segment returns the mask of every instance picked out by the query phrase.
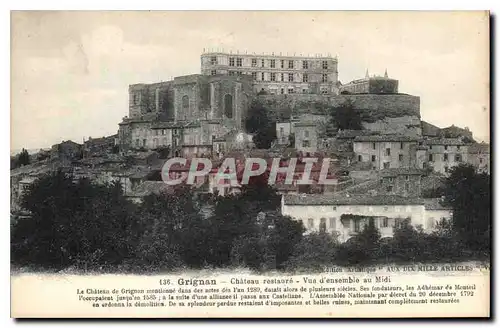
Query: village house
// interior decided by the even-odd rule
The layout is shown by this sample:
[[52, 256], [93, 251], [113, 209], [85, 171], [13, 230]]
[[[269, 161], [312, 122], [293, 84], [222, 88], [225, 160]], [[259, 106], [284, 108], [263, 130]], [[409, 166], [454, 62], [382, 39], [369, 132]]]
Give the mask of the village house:
[[431, 168], [436, 172], [443, 174], [448, 174], [449, 169], [462, 163], [466, 163], [468, 160], [468, 145], [456, 138], [438, 138], [434, 139], [430, 139], [424, 140], [422, 144], [417, 149], [417, 168]]
[[368, 135], [355, 137], [353, 141], [353, 149], [357, 162], [367, 162], [371, 163], [372, 168], [378, 170], [392, 168], [404, 168], [413, 167], [416, 160], [416, 147], [418, 144], [418, 137], [399, 135]]
[[298, 122], [294, 124], [295, 146], [297, 151], [307, 155], [308, 154], [316, 152], [318, 149], [318, 133], [317, 124], [313, 122]]
[[442, 218], [451, 220], [451, 211], [443, 206], [438, 208], [435, 202], [431, 204], [422, 199], [416, 198], [408, 198], [400, 196], [376, 195], [345, 196], [333, 197], [325, 195], [309, 195], [302, 194], [298, 195], [283, 195], [281, 209], [283, 215], [287, 215], [302, 222], [307, 232], [322, 231], [338, 234], [339, 241], [344, 242], [360, 233], [369, 220], [373, 219], [376, 227], [380, 232], [382, 238], [393, 236], [394, 228], [408, 219], [413, 226], [420, 226], [426, 231], [431, 231]]
[[486, 173], [490, 174], [490, 145], [486, 143], [475, 143], [468, 146], [468, 152], [467, 159], [468, 163], [476, 167], [478, 172], [482, 173]]

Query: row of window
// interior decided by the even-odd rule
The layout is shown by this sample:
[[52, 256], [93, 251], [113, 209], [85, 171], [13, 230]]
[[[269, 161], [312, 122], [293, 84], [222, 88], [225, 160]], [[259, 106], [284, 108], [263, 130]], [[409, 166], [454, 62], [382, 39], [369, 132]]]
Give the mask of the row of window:
[[[260, 72], [260, 74], [257, 72], [253, 72], [251, 73], [253, 80], [265, 81], [278, 82], [276, 81], [286, 82], [284, 81], [293, 82], [297, 81], [294, 73], [270, 73], [266, 74], [265, 72]], [[228, 75], [232, 76], [236, 76], [236, 75], [240, 76], [244, 74], [242, 71], [228, 71]], [[309, 74], [302, 74], [302, 82], [309, 82]], [[328, 83], [328, 74], [322, 74], [322, 83]], [[213, 70], [209, 73], [212, 75], [217, 75], [217, 70]]]
[[[443, 154], [443, 161], [448, 162], [446, 161], [450, 161], [450, 157], [452, 162], [454, 158], [455, 163], [456, 162], [462, 162], [462, 155], [460, 154], [456, 154], [453, 156], [448, 156], [451, 154]], [[431, 162], [438, 160], [438, 154], [429, 154], [428, 157], [428, 161]]]
[[[278, 63], [280, 68], [285, 69], [283, 68], [294, 69], [295, 67], [295, 61], [291, 60], [283, 60], [269, 59], [271, 60], [251, 58], [251, 66], [256, 68], [259, 64], [261, 68], [262, 67], [267, 67], [266, 63], [269, 63], [269, 68], [277, 68]], [[235, 67], [243, 67], [243, 58], [239, 57], [229, 57], [229, 66]], [[302, 64], [302, 69], [309, 69], [311, 66], [309, 61], [303, 59]], [[218, 65], [218, 60], [216, 56], [211, 56], [210, 61], [211, 65]], [[329, 67], [328, 61], [322, 61], [321, 65], [322, 69], [328, 69]], [[287, 62], [287, 64], [284, 63]]]
[[[444, 145], [444, 150], [453, 150], [453, 146], [449, 145], [451, 146], [447, 145]], [[461, 148], [461, 146], [459, 145], [458, 146], [457, 144], [456, 149], [458, 152]], [[430, 145], [429, 144], [429, 149], [431, 150], [433, 149], [432, 147], [434, 146]]]
[[[390, 142], [388, 147], [387, 145], [386, 147], [386, 151], [387, 155], [390, 155]], [[399, 144], [399, 148], [402, 149], [404, 149], [404, 142], [400, 142]], [[374, 141], [372, 144], [372, 149], [375, 150], [376, 150], [376, 144]]]
[[[398, 160], [401, 162], [405, 161], [404, 160], [404, 156], [403, 154], [399, 154], [398, 156]], [[376, 162], [377, 158], [377, 156], [375, 155], [371, 155], [371, 162]], [[362, 155], [358, 155], [358, 162], [363, 162], [363, 157]], [[387, 152], [386, 150], [386, 156], [390, 156], [390, 149], [386, 149], [389, 151]]]
[[[362, 232], [362, 226], [363, 220], [354, 220], [354, 232]], [[334, 217], [328, 219], [328, 228], [336, 231], [336, 223], [337, 219]], [[321, 231], [326, 231], [327, 227], [327, 218], [320, 218], [319, 229]], [[383, 217], [380, 223], [380, 228], [387, 228], [390, 226], [389, 222], [389, 218]], [[307, 219], [307, 224], [304, 223], [308, 229], [315, 229], [315, 220], [311, 218]], [[401, 219], [394, 219], [394, 224], [391, 226], [397, 226], [401, 224], [403, 220]]]

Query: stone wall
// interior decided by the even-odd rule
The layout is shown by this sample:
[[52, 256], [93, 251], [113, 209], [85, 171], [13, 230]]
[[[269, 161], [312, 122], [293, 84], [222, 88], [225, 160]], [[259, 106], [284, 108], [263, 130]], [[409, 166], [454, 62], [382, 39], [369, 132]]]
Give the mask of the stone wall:
[[363, 120], [363, 125], [366, 129], [384, 133], [403, 133], [413, 135], [421, 135], [420, 122], [420, 97], [403, 94], [372, 94], [328, 96], [309, 94], [299, 94], [297, 95], [261, 95], [256, 97], [256, 101], [261, 102], [265, 108], [269, 109], [274, 119], [286, 119], [292, 116], [304, 116], [304, 114], [326, 114], [328, 108], [339, 106], [347, 101], [351, 101]]
[[129, 86], [129, 118], [136, 118], [149, 113], [155, 113], [159, 114], [167, 119], [173, 119], [174, 115], [174, 100], [173, 81], [164, 82], [149, 84], [135, 84]]

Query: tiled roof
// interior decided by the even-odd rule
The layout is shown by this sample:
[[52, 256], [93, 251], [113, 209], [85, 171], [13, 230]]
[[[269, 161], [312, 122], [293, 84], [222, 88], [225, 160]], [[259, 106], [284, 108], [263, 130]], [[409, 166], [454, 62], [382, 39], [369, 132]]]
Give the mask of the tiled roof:
[[401, 196], [389, 195], [375, 195], [377, 196], [364, 195], [347, 197], [343, 196], [344, 197], [330, 195], [310, 194], [303, 194], [299, 195], [284, 195], [284, 205], [423, 205], [424, 203], [422, 199], [412, 198], [406, 198]]
[[430, 145], [464, 145], [466, 144], [457, 138], [440, 138], [438, 139], [429, 139], [424, 141], [425, 144]]
[[391, 135], [379, 135], [359, 136], [354, 138], [354, 142], [375, 142], [392, 141], [396, 142], [411, 141], [417, 141], [418, 137], [414, 136], [398, 135], [393, 134]]

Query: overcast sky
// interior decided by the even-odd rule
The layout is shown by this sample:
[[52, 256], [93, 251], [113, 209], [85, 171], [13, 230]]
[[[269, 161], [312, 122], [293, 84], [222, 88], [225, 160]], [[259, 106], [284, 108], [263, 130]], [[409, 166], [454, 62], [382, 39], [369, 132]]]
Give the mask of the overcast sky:
[[339, 79], [344, 83], [364, 76], [367, 68], [371, 74], [382, 75], [387, 68], [390, 77], [399, 79], [399, 92], [421, 96], [421, 111], [422, 119], [442, 127], [453, 124], [471, 129], [478, 140], [489, 139], [489, 42], [488, 17], [485, 13], [365, 12], [309, 12], [16, 12], [12, 14], [11, 61], [12, 65], [11, 102], [11, 147], [15, 149], [47, 147], [68, 139], [81, 143], [83, 138], [115, 134], [122, 117], [128, 115], [128, 84], [166, 80], [174, 76], [200, 73], [200, 55], [204, 48], [222, 48], [235, 51], [316, 54], [338, 54]]

